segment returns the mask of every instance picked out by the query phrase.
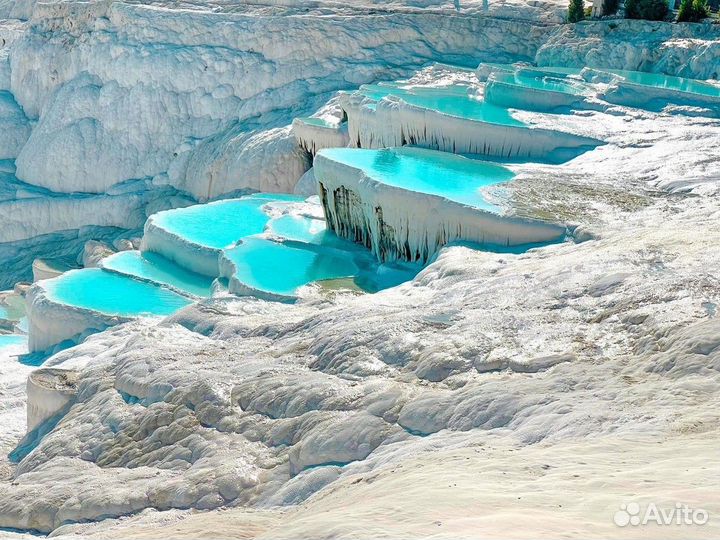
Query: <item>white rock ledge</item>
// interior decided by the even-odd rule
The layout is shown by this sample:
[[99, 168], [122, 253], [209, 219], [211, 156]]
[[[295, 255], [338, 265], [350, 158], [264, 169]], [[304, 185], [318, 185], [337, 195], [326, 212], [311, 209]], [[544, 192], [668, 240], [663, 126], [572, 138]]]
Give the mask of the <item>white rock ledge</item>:
[[27, 431], [30, 432], [46, 420], [61, 412], [74, 398], [76, 394], [76, 387], [78, 376], [77, 372], [73, 370], [57, 369], [48, 368], [36, 370], [28, 376], [27, 387]]
[[588, 108], [583, 96], [550, 90], [542, 90], [503, 82], [491, 77], [486, 84], [484, 96], [485, 101], [502, 107], [516, 108], [535, 111], [548, 112], [558, 109], [573, 109]]
[[662, 111], [670, 104], [691, 107], [699, 107], [703, 109], [702, 116], [720, 118], [720, 97], [711, 96], [665, 88], [641, 85], [618, 79], [614, 84], [610, 85], [601, 95], [602, 99], [613, 104], [656, 111]]
[[449, 200], [440, 196], [411, 191], [385, 184], [369, 176], [362, 169], [332, 160], [320, 153], [316, 156], [314, 168], [328, 225], [338, 236], [366, 245], [383, 262], [397, 260], [427, 262], [443, 245], [455, 241], [464, 241], [505, 246], [511, 246], [560, 240], [566, 233], [566, 228], [556, 224], [523, 218], [504, 216]]
[[346, 122], [334, 126], [330, 124], [325, 125], [308, 121], [314, 119], [309, 119], [295, 118], [292, 125], [292, 130], [298, 143], [302, 149], [314, 156], [319, 151], [324, 148], [343, 147], [347, 147], [349, 143], [348, 127]]
[[348, 95], [342, 103], [348, 117], [349, 134], [351, 145], [363, 148], [380, 148], [402, 146], [408, 144], [455, 153], [479, 154], [494, 157], [540, 159], [564, 150], [594, 147], [605, 143], [598, 140], [566, 132], [528, 126], [498, 124], [445, 114], [439, 111], [411, 105], [394, 96], [388, 96], [378, 102], [374, 109], [366, 106], [374, 102], [360, 95]]
[[130, 317], [107, 315], [96, 311], [57, 302], [51, 300], [40, 282], [32, 286], [27, 293], [27, 303], [29, 331], [28, 347], [30, 352], [44, 351], [65, 341], [72, 341], [79, 342], [86, 335], [104, 330], [111, 327], [134, 319]]
[[163, 227], [157, 223], [157, 215], [153, 215], [146, 221], [141, 247], [141, 251], [145, 252], [149, 251], [159, 254], [190, 271], [214, 278], [220, 276], [219, 260], [222, 250], [198, 244], [189, 240]]
[[252, 296], [264, 300], [276, 302], [290, 303], [296, 301], [297, 297], [293, 295], [288, 295], [266, 291], [252, 287], [238, 279], [236, 275], [238, 270], [236, 264], [228, 257], [223, 252], [219, 258], [220, 276], [228, 280], [228, 292], [240, 296]]

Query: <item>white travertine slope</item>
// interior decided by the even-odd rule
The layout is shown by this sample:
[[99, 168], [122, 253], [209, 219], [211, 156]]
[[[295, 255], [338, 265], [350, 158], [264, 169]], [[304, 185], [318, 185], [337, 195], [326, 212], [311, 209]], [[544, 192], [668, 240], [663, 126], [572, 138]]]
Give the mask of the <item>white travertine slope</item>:
[[[290, 307], [251, 299], [214, 298], [164, 321], [137, 321], [115, 327], [49, 359], [45, 365], [79, 370], [77, 402], [54, 428], [15, 465], [4, 460], [25, 431], [23, 389], [29, 368], [2, 351], [2, 460], [0, 464], [0, 527], [117, 537], [149, 537], [164, 525], [189, 538], [226, 531], [252, 537], [376, 536], [389, 531], [397, 536], [494, 537], [521, 522], [520, 536], [630, 536], [635, 530], [614, 528], [611, 519], [620, 504], [633, 500], [670, 506], [679, 501], [719, 513], [717, 448], [720, 381], [718, 174], [720, 129], [716, 120], [614, 107], [605, 112], [587, 111], [562, 119], [585, 134], [610, 142], [558, 168], [529, 166], [500, 198], [511, 201], [520, 215], [544, 215], [580, 224], [591, 241], [551, 246], [522, 255], [491, 254], [450, 247], [411, 283], [376, 295], [320, 294]], [[314, 106], [336, 90], [379, 78], [392, 78], [427, 60], [533, 59], [548, 63], [590, 62], [593, 50], [610, 51], [614, 67], [643, 67], [702, 77], [714, 75], [716, 30], [653, 30], [624, 22], [537, 29], [515, 16], [526, 8], [536, 17], [547, 4], [503, 3], [505, 20], [483, 18], [479, 1], [455, 17], [451, 4], [377, 5], [374, 15], [357, 3], [244, 7], [221, 1], [192, 1], [173, 11], [171, 4], [0, 1], [0, 14], [34, 18], [33, 28], [12, 51], [14, 98], [38, 125], [18, 160], [21, 176], [61, 191], [99, 190], [125, 179], [150, 177], [212, 197], [212, 184], [237, 191], [245, 186], [228, 178], [245, 167], [222, 152], [242, 152], [245, 133], [278, 128], [278, 141], [298, 103]], [[663, 536], [717, 538], [717, 521], [705, 527], [662, 530]], [[187, 156], [196, 150], [204, 165], [190, 175]], [[558, 119], [520, 112], [550, 130]], [[197, 138], [222, 140], [217, 155]], [[323, 38], [331, 31], [340, 34], [336, 44]], [[383, 59], [408, 60], [388, 68]], [[273, 171], [274, 186], [287, 181]], [[144, 511], [138, 518], [110, 520]], [[193, 514], [226, 506], [234, 509]], [[256, 119], [267, 112], [267, 126]]]
[[[717, 177], [707, 159], [718, 159], [720, 129], [706, 119], [617, 108], [612, 113], [590, 112], [566, 120], [611, 142], [559, 167], [539, 166], [524, 172], [501, 196], [526, 206], [527, 214], [543, 213], [581, 224], [593, 240], [549, 246], [520, 255], [484, 253], [461, 247], [449, 247], [411, 283], [374, 295], [318, 294], [290, 307], [254, 299], [217, 298], [188, 308], [162, 323], [143, 321], [115, 327], [51, 358], [46, 365], [79, 370], [78, 401], [63, 419], [14, 469], [6, 494], [0, 495], [0, 526], [102, 534], [104, 525], [80, 524], [151, 509], [162, 511], [240, 506], [271, 522], [279, 511], [284, 522], [268, 536], [296, 536], [330, 527], [341, 537], [363, 536], [358, 524], [402, 515], [447, 489], [435, 476], [423, 483], [428, 489], [396, 500], [391, 513], [382, 497], [345, 508], [345, 519], [338, 518], [337, 501], [348, 500], [370, 477], [393, 493], [423, 477], [413, 459], [425, 462], [427, 474], [441, 474], [443, 460], [455, 463], [449, 471], [468, 472], [458, 462], [490, 445], [486, 476], [518, 479], [505, 487], [508, 498], [491, 498], [491, 491], [457, 491], [457, 501], [488, 500], [488, 526], [515, 522], [517, 514], [503, 509], [508, 500], [516, 500], [553, 534], [574, 520], [580, 522], [578, 535], [608, 531], [616, 507], [628, 499], [687, 502], [717, 513], [720, 506], [714, 492], [720, 464], [708, 441], [717, 436], [720, 335], [716, 314], [720, 295], [713, 262], [719, 255]], [[687, 491], [678, 491], [668, 479], [646, 484], [642, 466], [616, 457], [637, 447], [639, 438], [664, 472], [682, 468]], [[387, 525], [400, 536], [435, 534], [437, 525], [421, 530], [415, 517]], [[244, 509], [197, 517], [215, 533]], [[459, 505], [427, 510], [442, 523], [469, 518]], [[111, 524], [112, 535], [150, 534], [141, 520]], [[578, 506], [578, 498], [592, 495], [609, 474], [617, 482], [591, 505]], [[684, 529], [685, 537], [713, 537], [716, 528]], [[694, 448], [691, 455], [678, 454], [679, 436]], [[173, 524], [185, 514], [170, 511], [159, 516]], [[473, 529], [453, 528], [449, 534], [473, 537]], [[597, 466], [586, 456], [594, 451], [604, 455]], [[510, 449], [527, 458], [510, 459]], [[569, 468], [554, 475], [561, 462]]]
[[489, 211], [451, 200], [439, 195], [423, 193], [386, 184], [360, 168], [334, 159], [329, 155], [321, 153], [316, 156], [313, 169], [329, 227], [340, 237], [365, 244], [380, 261], [410, 260], [428, 263], [440, 248], [449, 243], [463, 241], [500, 246], [512, 246], [562, 240], [566, 232], [564, 225], [502, 215], [499, 211]]
[[41, 369], [35, 371], [28, 377], [27, 388], [27, 429], [29, 433], [45, 421], [60, 413], [72, 403], [76, 393], [77, 374], [73, 370]]
[[[126, 179], [152, 177], [173, 171], [170, 181], [199, 197], [216, 196], [231, 187], [244, 188], [242, 178], [229, 187], [226, 181], [210, 191], [207, 185], [212, 176], [236, 173], [213, 170], [218, 164], [245, 149], [244, 139], [233, 134], [255, 132], [288, 124], [294, 112], [309, 111], [321, 104], [326, 93], [383, 78], [394, 78], [431, 60], [455, 60], [469, 63], [481, 57], [532, 58], [545, 35], [541, 24], [527, 20], [497, 19], [468, 13], [408, 11], [370, 13], [349, 9], [349, 16], [321, 16], [297, 7], [214, 9], [212, 5], [194, 10], [172, 10], [170, 5], [109, 2], [65, 4], [72, 13], [58, 18], [61, 3], [38, 4], [28, 29], [11, 51], [12, 92], [29, 117], [40, 120], [17, 161], [19, 178], [56, 191], [102, 191]], [[213, 136], [214, 166], [205, 158], [205, 170], [190, 170], [183, 166], [195, 144]], [[297, 180], [296, 167], [290, 167], [278, 188]], [[259, 171], [274, 160], [260, 157], [255, 166]], [[277, 154], [292, 153], [293, 149], [278, 145]]]

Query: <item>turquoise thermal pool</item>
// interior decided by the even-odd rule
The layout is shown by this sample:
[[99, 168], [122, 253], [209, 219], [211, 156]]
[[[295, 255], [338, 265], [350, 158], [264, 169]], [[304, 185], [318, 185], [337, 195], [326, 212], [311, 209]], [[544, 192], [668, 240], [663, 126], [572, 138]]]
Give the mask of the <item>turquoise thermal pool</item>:
[[356, 251], [360, 248], [356, 244], [340, 238], [333, 232], [327, 229], [325, 220], [296, 215], [285, 215], [278, 218], [271, 220], [268, 226], [267, 232], [274, 236], [293, 241], [336, 248], [348, 251]]
[[48, 298], [54, 302], [100, 312], [104, 314], [130, 317], [146, 315], [169, 315], [191, 303], [191, 300], [160, 286], [127, 277], [100, 269], [82, 269], [68, 272], [59, 277], [41, 282]]
[[246, 238], [238, 246], [225, 251], [225, 255], [235, 266], [234, 278], [240, 283], [253, 291], [258, 291], [286, 297], [293, 297], [299, 288], [315, 281], [353, 277], [360, 271], [350, 255], [317, 249], [299, 244], [291, 245], [258, 238]]
[[357, 91], [362, 95], [376, 101], [389, 96], [396, 96], [411, 105], [427, 109], [435, 110], [448, 115], [472, 120], [511, 126], [524, 126], [525, 124], [513, 118], [507, 109], [485, 102], [470, 95], [468, 86], [462, 85], [457, 85], [438, 87], [431, 87], [404, 85], [397, 83], [384, 83], [380, 84], [364, 85]]
[[7, 347], [21, 346], [27, 344], [27, 336], [22, 335], [10, 334], [4, 334], [0, 336], [0, 349], [3, 349]]
[[375, 150], [361, 149], [337, 148], [322, 150], [320, 154], [331, 160], [360, 169], [374, 179], [388, 185], [412, 191], [443, 197], [449, 200], [481, 209], [494, 211], [498, 208], [483, 197], [481, 188], [509, 181], [514, 177], [514, 172], [500, 165], [437, 151], [408, 147]]
[[209, 277], [191, 272], [177, 265], [160, 255], [152, 252], [124, 251], [111, 256], [102, 261], [102, 267], [108, 270], [170, 286], [193, 295], [203, 297], [211, 297], [213, 280]]
[[533, 72], [517, 71], [513, 73], [499, 72], [493, 73], [491, 80], [495, 80], [501, 83], [524, 87], [537, 90], [559, 92], [575, 95], [582, 95], [586, 89], [582, 83], [565, 78], [552, 77], [538, 72]]
[[623, 77], [627, 82], [635, 84], [684, 92], [691, 93], [720, 98], [720, 86], [715, 86], [699, 80], [673, 76], [663, 74], [620, 70], [601, 69], [598, 71], [605, 71]]
[[265, 204], [272, 202], [301, 202], [303, 198], [289, 195], [259, 194], [242, 198], [192, 206], [178, 210], [163, 212], [154, 216], [154, 223], [160, 227], [176, 234], [191, 243], [217, 249], [222, 249], [232, 245], [243, 237], [261, 233], [270, 218], [262, 209]]

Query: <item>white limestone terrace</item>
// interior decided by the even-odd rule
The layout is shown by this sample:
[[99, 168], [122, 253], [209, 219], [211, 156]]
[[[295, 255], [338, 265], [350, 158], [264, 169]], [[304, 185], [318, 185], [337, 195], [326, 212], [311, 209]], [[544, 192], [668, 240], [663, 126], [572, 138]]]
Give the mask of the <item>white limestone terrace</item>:
[[335, 118], [330, 119], [326, 119], [316, 116], [300, 118], [294, 119], [292, 127], [293, 133], [301, 148], [313, 156], [320, 150], [324, 148], [347, 147], [350, 142], [347, 123]]
[[[0, 496], [2, 524], [45, 530], [92, 533], [93, 525], [76, 523], [153, 508], [161, 510], [249, 505], [255, 515], [280, 520], [288, 537], [298, 530], [318, 532], [329, 523], [322, 516], [330, 493], [342, 498], [360, 478], [384, 478], [394, 470], [398, 482], [408, 478], [408, 461], [413, 455], [438, 471], [447, 452], [481, 453], [476, 458], [449, 463], [448, 479], [483, 463], [493, 472], [492, 449], [498, 446], [521, 453], [548, 452], [566, 458], [548, 463], [585, 480], [574, 488], [585, 495], [613, 469], [630, 470], [622, 462], [643, 437], [659, 452], [681, 433], [694, 432], [705, 466], [688, 470], [685, 484], [698, 488], [690, 502], [716, 512], [716, 501], [708, 496], [717, 480], [714, 450], [700, 448], [717, 435], [716, 322], [700, 306], [717, 300], [718, 290], [710, 282], [688, 296], [686, 270], [704, 282], [718, 242], [712, 229], [677, 256], [692, 231], [718, 213], [713, 200], [701, 200], [690, 212], [665, 201], [625, 220], [631, 231], [619, 223], [602, 228], [607, 239], [549, 247], [523, 256], [494, 255], [460, 248], [450, 248], [412, 284], [378, 296], [344, 297], [339, 304], [282, 306], [250, 299], [207, 302], [159, 325], [147, 322], [112, 329], [49, 361], [82, 372], [78, 390], [84, 397], [18, 466], [8, 494]], [[531, 498], [520, 507], [568, 525], [586, 514], [572, 501], [578, 492], [565, 493], [527, 473], [527, 461], [509, 463], [508, 500]], [[620, 498], [653, 496], [626, 481], [615, 487], [593, 512], [594, 522], [610, 520]], [[586, 445], [610, 437], [617, 450], [605, 465], [588, 466]], [[355, 506], [333, 525], [346, 534], [361, 533]], [[243, 509], [237, 508], [200, 517], [212, 531]], [[362, 503], [366, 518], [389, 515], [381, 501]], [[556, 505], [538, 510], [530, 493], [539, 487]], [[487, 495], [454, 490], [448, 495], [457, 501]], [[115, 525], [114, 536], [132, 533], [132, 521]], [[430, 476], [422, 483], [437, 495], [440, 481]], [[429, 515], [442, 520], [456, 514], [445, 507]], [[172, 524], [186, 514], [169, 513], [157, 514]], [[674, 256], [670, 269], [657, 267], [668, 252]], [[395, 523], [400, 536], [417, 522]], [[556, 504], [576, 508], [570, 517], [558, 511]], [[654, 225], [660, 217], [673, 225], [658, 231]], [[414, 490], [407, 511], [421, 501]], [[396, 498], [393, 508], [406, 507], [406, 499]], [[681, 463], [685, 453], [663, 457]], [[643, 479], [654, 475], [647, 471], [632, 473]]]
[[501, 210], [482, 197], [481, 190], [510, 181], [514, 175], [508, 168], [447, 153], [414, 148], [380, 149], [325, 149], [315, 157], [314, 169], [326, 218], [331, 228], [341, 237], [364, 244], [382, 261], [401, 260], [426, 263], [446, 244], [462, 240], [480, 245], [508, 247], [562, 240], [566, 234], [565, 225], [501, 215]]
[[193, 272], [214, 278], [220, 276], [219, 260], [222, 250], [231, 247], [243, 237], [262, 233], [273, 215], [281, 215], [284, 206], [303, 201], [301, 197], [290, 195], [257, 194], [237, 199], [229, 199], [182, 209], [161, 212], [150, 217], [145, 225], [142, 250], [157, 253]]
[[140, 317], [166, 316], [190, 304], [193, 298], [156, 283], [96, 268], [69, 271], [58, 277], [38, 282], [29, 289], [27, 295], [29, 330], [28, 346], [31, 353], [51, 351], [55, 347], [61, 348], [80, 342], [89, 335]]
[[30, 352], [47, 354], [83, 341], [90, 335], [122, 323], [144, 317], [166, 316], [198, 300], [223, 293], [226, 284], [230, 293], [292, 303], [302, 296], [317, 296], [317, 292], [306, 288], [317, 281], [328, 281], [331, 290], [362, 289], [372, 292], [396, 285], [413, 277], [421, 268], [417, 265], [380, 265], [365, 248], [338, 238], [326, 229], [320, 204], [289, 195], [256, 194], [239, 199], [233, 199], [162, 212], [149, 218], [141, 245], [142, 251], [128, 250], [102, 256], [95, 267], [70, 271], [36, 282], [27, 293]]
[[[27, 350], [23, 344], [1, 353], [0, 526], [100, 538], [217, 536], [218, 530], [249, 537], [354, 537], [392, 532], [396, 537], [498, 537], [513, 523], [528, 537], [629, 535], [612, 524], [612, 514], [628, 499], [670, 507], [680, 501], [718, 515], [718, 318], [718, 175], [720, 129], [716, 119], [616, 107], [569, 116], [565, 121], [610, 143], [560, 166], [524, 165], [509, 188], [492, 196], [530, 215], [576, 223], [590, 241], [549, 246], [520, 255], [486, 253], [450, 246], [411, 283], [376, 295], [314, 297], [288, 307], [251, 298], [209, 299], [164, 321], [145, 319], [116, 326], [48, 360], [47, 365], [79, 371], [77, 400], [64, 417], [13, 465], [5, 459], [25, 433], [24, 385], [31, 368], [13, 358]], [[106, 3], [38, 3], [35, 34], [13, 61], [31, 107], [36, 88], [45, 88], [55, 112], [86, 114], [102, 102], [116, 108], [123, 120], [86, 123], [60, 132], [87, 141], [112, 123], [122, 133], [131, 123], [146, 122], [126, 146], [106, 144], [108, 170], [123, 170], [165, 130], [151, 105], [134, 118], [132, 101], [158, 90], [157, 101], [177, 105], [168, 130], [202, 123], [184, 113], [211, 110], [176, 97], [176, 85], [218, 65], [195, 60], [214, 56], [202, 45], [215, 31], [162, 57], [149, 50], [147, 72], [167, 66], [167, 95], [157, 79], [132, 93], [127, 89], [147, 77], [122, 55], [137, 46], [116, 41], [118, 12], [127, 8], [130, 33], [147, 33], [147, 43], [192, 39], [217, 8], [223, 21], [233, 9], [225, 3], [181, 3], [196, 14], [116, 3], [109, 18], [73, 15], [72, 9], [107, 9]], [[350, 8], [323, 6], [309, 13], [328, 17], [309, 24], [312, 44], [328, 45], [317, 30], [339, 13], [336, 30], [352, 28], [340, 39], [356, 64], [369, 61], [367, 72], [334, 59], [312, 72], [309, 59], [302, 67], [308, 75], [343, 73], [342, 87], [408, 75], [402, 68], [375, 63], [370, 41], [388, 58], [404, 57], [408, 42], [417, 58], [459, 55], [488, 43], [504, 54], [556, 64], [639, 68], [711, 78], [717, 67], [717, 30], [705, 25], [649, 25], [615, 21], [543, 29], [540, 53], [532, 52], [541, 37], [516, 22], [410, 22], [421, 13], [402, 14], [401, 40], [392, 43], [367, 28], [390, 29], [383, 15], [353, 17]], [[217, 187], [241, 189], [246, 178], [230, 158], [249, 136], [243, 125], [201, 145], [191, 137], [177, 148], [176, 172], [156, 175], [156, 181], [195, 185], [204, 198]], [[83, 68], [93, 70], [112, 51], [118, 54], [98, 100], [93, 84], [52, 94]], [[236, 32], [250, 49], [269, 35], [289, 37], [274, 52], [295, 52], [290, 35], [264, 21], [249, 32]], [[266, 67], [267, 80], [283, 79], [292, 63], [257, 61], [246, 80], [231, 62], [231, 76], [244, 82]], [[718, 537], [718, 523], [713, 520], [702, 529], [666, 529], [669, 537]], [[299, 100], [329, 87], [313, 79], [284, 86]], [[158, 33], [140, 17], [154, 11], [178, 32]], [[4, 10], [30, 14], [35, 2], [0, 0]], [[283, 175], [257, 176], [262, 168], [251, 162], [249, 182], [290, 180]], [[288, 162], [294, 162], [295, 145], [286, 129], [279, 127]], [[516, 113], [552, 130], [554, 119], [529, 112]], [[83, 164], [72, 164], [84, 186], [97, 185]], [[249, 9], [272, 18], [285, 7], [254, 6]], [[40, 151], [52, 128], [48, 123], [32, 144]], [[29, 50], [46, 43], [32, 71]], [[467, 23], [474, 44], [452, 31]], [[184, 167], [201, 155], [203, 166], [191, 175]], [[449, 39], [438, 46], [420, 38], [423, 33]], [[349, 44], [364, 32], [372, 36], [353, 49]], [[264, 97], [274, 101], [282, 92], [273, 87]]]
[[485, 101], [502, 107], [517, 108], [542, 112], [565, 111], [590, 108], [598, 108], [599, 104], [593, 99], [600, 91], [582, 81], [579, 75], [554, 72], [527, 66], [516, 66], [508, 71], [507, 66], [496, 67], [491, 65], [480, 64], [477, 73], [479, 78], [482, 71], [486, 82], [483, 95]]
[[[508, 158], [541, 159], [549, 155], [575, 152], [602, 144], [601, 141], [566, 131], [560, 118], [553, 129], [546, 129], [519, 121], [506, 110], [471, 96], [455, 94], [464, 90], [466, 94], [473, 89], [456, 86], [448, 89], [413, 87], [409, 94], [395, 95], [396, 90], [388, 88], [387, 95], [376, 101], [372, 96], [363, 95], [363, 88], [357, 93], [347, 95], [342, 105], [348, 116], [348, 128], [350, 139], [353, 145], [364, 148], [379, 148], [412, 144], [449, 152], [466, 153]], [[457, 111], [448, 111], [435, 100], [443, 102], [451, 100], [457, 104]], [[385, 93], [385, 88], [381, 87], [380, 94]]]
[[620, 70], [606, 71], [586, 68], [581, 71], [581, 76], [588, 81], [597, 81], [607, 85], [599, 97], [611, 103], [657, 111], [678, 112], [707, 117], [720, 117], [720, 86], [709, 82], [659, 74]]
[[[344, 8], [335, 17], [331, 8], [246, 6], [235, 10], [232, 3], [208, 5], [203, 9], [173, 9], [173, 4], [109, 2], [86, 3], [52, 2], [34, 5], [28, 30], [14, 45], [10, 57], [12, 94], [31, 119], [41, 118], [17, 160], [19, 178], [58, 191], [102, 191], [126, 179], [153, 177], [187, 191], [199, 198], [210, 198], [240, 188], [273, 183], [280, 188], [291, 187], [303, 171], [302, 156], [296, 155], [288, 131], [267, 131], [287, 125], [291, 118], [320, 104], [328, 92], [402, 74], [433, 59], [468, 60], [482, 54], [531, 57], [543, 38], [543, 25], [529, 20], [502, 19], [445, 9], [430, 14], [418, 9], [373, 12]], [[247, 149], [255, 136], [278, 140], [272, 155]], [[242, 161], [231, 157], [245, 152]], [[268, 38], [282, 34], [282, 40]]]
[[[49, 359], [45, 366], [79, 370], [78, 400], [59, 423], [14, 467], [0, 498], [0, 526], [98, 536], [150, 535], [159, 522], [192, 538], [192, 523], [214, 533], [230, 522], [239, 536], [316, 536], [331, 525], [340, 537], [363, 535], [362, 523], [391, 521], [397, 536], [440, 534], [473, 538], [476, 525], [495, 537], [501, 527], [530, 514], [529, 536], [580, 529], [579, 537], [610, 531], [617, 506], [628, 499], [674, 503], [676, 497], [714, 513], [720, 511], [716, 497], [719, 376], [717, 366], [719, 289], [714, 262], [720, 255], [717, 161], [720, 157], [720, 126], [712, 119], [618, 107], [605, 111], [588, 111], [569, 121], [592, 125], [609, 143], [561, 165], [523, 164], [502, 198], [532, 207], [535, 214], [578, 224], [590, 241], [550, 245], [521, 254], [481, 252], [458, 246], [445, 248], [411, 283], [373, 295], [339, 294], [331, 299], [316, 296], [289, 306], [250, 298], [214, 298], [192, 306], [161, 322], [147, 319], [117, 326]], [[464, 528], [456, 516], [468, 503], [487, 511]], [[458, 489], [469, 469], [484, 489]], [[682, 494], [673, 476], [657, 478], [656, 470], [682, 470]], [[339, 503], [355, 496], [364, 500], [339, 516]], [[717, 524], [698, 531], [697, 537], [714, 537]], [[447, 506], [428, 503], [441, 494], [450, 498]], [[368, 496], [377, 485], [387, 489], [379, 499]], [[604, 496], [596, 496], [598, 483], [610, 486]], [[191, 510], [224, 508], [193, 516]], [[409, 519], [389, 520], [400, 513]]]
[[[200, 200], [248, 190], [290, 192], [309, 165], [288, 127], [293, 117], [311, 115], [336, 89], [353, 89], [361, 84], [408, 76], [413, 69], [436, 60], [474, 66], [481, 60], [603, 66], [625, 69], [651, 69], [676, 74], [711, 77], [718, 40], [716, 29], [700, 25], [646, 25], [630, 21], [581, 25], [576, 29], [561, 24], [566, 7], [562, 2], [497, 1], [454, 2], [275, 2], [252, 4], [221, 1], [160, 2], [3, 0], [0, 4], [0, 75], [2, 142], [0, 153], [17, 161], [18, 178], [27, 185], [47, 186], [54, 194], [81, 191], [103, 194], [113, 185], [152, 180], [154, 186], [170, 184]], [[2, 283], [29, 278], [21, 269], [37, 257], [66, 257], [68, 237], [81, 244], [85, 239], [109, 237], [109, 231], [61, 228], [73, 225], [51, 219], [65, 211], [79, 221], [114, 215], [114, 209], [86, 201], [86, 205], [54, 199], [59, 212], [19, 211], [18, 234], [27, 240], [7, 241], [0, 250], [25, 257]], [[633, 51], [626, 50], [628, 35], [634, 39]], [[132, 223], [111, 226], [133, 228]]]
[[[21, 257], [17, 265], [8, 265], [0, 279], [4, 287], [30, 276], [26, 270], [36, 257], [55, 258], [68, 256], [67, 238], [73, 238], [73, 247], [89, 239], [107, 240], [110, 226], [133, 230], [145, 204], [146, 216], [162, 208], [152, 207], [153, 195], [142, 192], [169, 185], [200, 201], [253, 191], [290, 193], [309, 165], [306, 155], [296, 145], [289, 126], [294, 117], [312, 114], [337, 89], [350, 89], [381, 78], [397, 78], [428, 62], [440, 60], [469, 64], [484, 55], [531, 59], [545, 37], [545, 25], [559, 23], [563, 9], [559, 2], [496, 1], [485, 11], [482, 2], [465, 2], [458, 11], [451, 3], [430, 2], [354, 3], [281, 3], [257, 5], [225, 1], [161, 2], [3, 0], [0, 5], [0, 157], [15, 160], [17, 179], [23, 186], [48, 188], [52, 200], [19, 203], [22, 208], [7, 209], [18, 222], [10, 227], [16, 240], [2, 239], [0, 251], [9, 253], [7, 260]], [[127, 200], [101, 198], [122, 189]], [[98, 199], [75, 197], [76, 192], [96, 194]], [[75, 228], [80, 221], [97, 229]], [[58, 194], [72, 195], [64, 201]]]

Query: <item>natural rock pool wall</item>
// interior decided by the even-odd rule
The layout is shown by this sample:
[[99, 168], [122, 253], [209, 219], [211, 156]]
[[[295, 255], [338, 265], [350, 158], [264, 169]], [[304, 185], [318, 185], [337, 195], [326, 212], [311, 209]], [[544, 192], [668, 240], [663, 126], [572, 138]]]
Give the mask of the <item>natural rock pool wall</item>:
[[81, 336], [100, 331], [115, 325], [132, 320], [128, 317], [112, 316], [75, 307], [54, 301], [49, 297], [45, 289], [39, 284], [35, 284], [27, 293], [29, 336], [28, 345], [30, 352], [44, 351], [65, 341], [72, 340], [78, 341]]
[[351, 144], [363, 148], [378, 148], [402, 146], [408, 144], [449, 152], [475, 154], [508, 158], [529, 158], [544, 159], [549, 155], [600, 145], [602, 141], [566, 132], [525, 126], [518, 122], [506, 124], [479, 121], [450, 115], [434, 110], [411, 105], [397, 98], [389, 97], [379, 101], [374, 108], [367, 107], [365, 97], [357, 95], [349, 95], [343, 103], [348, 116], [349, 135]]
[[35, 371], [28, 377], [27, 386], [27, 431], [30, 432], [46, 420], [61, 412], [66, 406], [72, 402], [76, 394], [77, 372], [63, 369], [40, 369]]
[[439, 196], [416, 192], [387, 185], [369, 176], [363, 170], [329, 159], [321, 153], [316, 156], [314, 168], [322, 201], [329, 227], [339, 236], [366, 245], [382, 261], [404, 260], [425, 263], [445, 244], [458, 240], [503, 246], [512, 246], [539, 242], [556, 241], [564, 236], [565, 228], [558, 225], [520, 218], [503, 216], [449, 200]]

